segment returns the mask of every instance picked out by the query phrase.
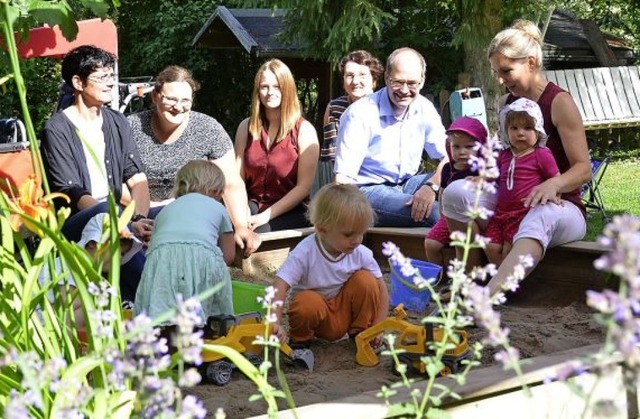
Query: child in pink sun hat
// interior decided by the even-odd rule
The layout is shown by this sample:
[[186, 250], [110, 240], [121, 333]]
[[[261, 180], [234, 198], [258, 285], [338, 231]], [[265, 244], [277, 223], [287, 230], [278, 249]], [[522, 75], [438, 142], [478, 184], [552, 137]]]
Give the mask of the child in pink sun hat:
[[[441, 202], [442, 193], [451, 182], [478, 175], [477, 171], [473, 170], [469, 163], [469, 159], [477, 153], [478, 143], [483, 144], [487, 141], [487, 131], [484, 125], [477, 119], [465, 116], [457, 119], [453, 122], [447, 131], [447, 153], [450, 161], [443, 166], [437, 201]], [[427, 261], [443, 266], [444, 262], [442, 250], [451, 243], [449, 228], [443, 215], [426, 235], [424, 243]], [[442, 207], [440, 213], [442, 214]]]
[[[484, 249], [489, 262], [499, 265], [511, 249], [512, 244], [521, 222], [531, 209], [522, 204], [533, 188], [548, 179], [560, 175], [558, 166], [552, 153], [545, 145], [547, 139], [542, 112], [538, 104], [530, 99], [522, 98], [504, 106], [500, 112], [500, 138], [505, 148], [500, 152], [497, 162], [500, 174], [498, 185], [497, 205], [494, 216], [490, 219], [485, 234], [491, 241]], [[556, 203], [560, 202], [559, 195]], [[546, 205], [555, 205], [553, 202]]]

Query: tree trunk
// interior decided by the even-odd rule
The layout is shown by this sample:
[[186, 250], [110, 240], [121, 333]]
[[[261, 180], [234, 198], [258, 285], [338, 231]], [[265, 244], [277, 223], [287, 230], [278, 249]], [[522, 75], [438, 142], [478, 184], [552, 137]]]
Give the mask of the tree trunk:
[[486, 54], [487, 49], [491, 40], [502, 28], [502, 16], [503, 4], [502, 0], [484, 0], [478, 2], [476, 11], [472, 13], [466, 13], [470, 27], [475, 29], [471, 31], [474, 36], [463, 40], [463, 46], [465, 53], [465, 70], [471, 77], [471, 86], [481, 88], [484, 96], [490, 134], [498, 131], [498, 103], [503, 91], [492, 73]]

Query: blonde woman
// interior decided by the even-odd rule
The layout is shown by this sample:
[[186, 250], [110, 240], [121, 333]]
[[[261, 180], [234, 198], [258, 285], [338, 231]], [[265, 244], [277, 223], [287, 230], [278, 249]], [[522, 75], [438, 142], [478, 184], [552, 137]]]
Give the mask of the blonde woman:
[[256, 232], [265, 232], [300, 227], [308, 225], [305, 215], [305, 204], [308, 199], [315, 175], [319, 153], [319, 144], [314, 127], [302, 117], [295, 82], [289, 69], [281, 60], [273, 59], [263, 64], [256, 74], [251, 105], [251, 116], [240, 123], [235, 137], [235, 151], [241, 176], [246, 184], [250, 212], [249, 227]]
[[[582, 239], [586, 231], [586, 214], [579, 195], [580, 186], [590, 179], [591, 171], [584, 128], [578, 108], [569, 93], [545, 79], [543, 73], [542, 36], [537, 26], [530, 21], [518, 20], [510, 27], [497, 34], [489, 45], [488, 56], [493, 72], [508, 92], [500, 101], [501, 107], [512, 103], [522, 97], [536, 102], [541, 109], [544, 121], [544, 130], [548, 136], [546, 145], [551, 151], [559, 168], [560, 176], [551, 177], [533, 188], [523, 201], [523, 207], [530, 208], [513, 239], [513, 245], [500, 266], [497, 273], [488, 284], [492, 295], [498, 293], [511, 275], [523, 255], [531, 255], [534, 267], [542, 259], [547, 248]], [[448, 186], [443, 196], [443, 213], [447, 217], [450, 231], [466, 231], [467, 208], [473, 199], [459, 180]], [[560, 193], [561, 201], [556, 200]]]

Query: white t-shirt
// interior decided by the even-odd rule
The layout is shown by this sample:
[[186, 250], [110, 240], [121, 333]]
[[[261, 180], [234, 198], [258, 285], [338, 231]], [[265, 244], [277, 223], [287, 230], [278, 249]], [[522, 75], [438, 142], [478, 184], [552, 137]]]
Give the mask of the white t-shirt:
[[106, 171], [105, 162], [105, 155], [106, 147], [103, 130], [101, 126], [92, 126], [88, 124], [74, 112], [65, 111], [65, 115], [69, 118], [74, 125], [77, 134], [81, 141], [89, 174], [91, 186], [91, 194], [93, 198], [99, 202], [105, 202], [109, 193], [109, 184]]
[[373, 252], [363, 245], [358, 246], [351, 254], [342, 255], [335, 260], [330, 260], [323, 255], [316, 240], [316, 234], [312, 234], [304, 239], [293, 249], [282, 266], [277, 273], [277, 276], [293, 288], [293, 292], [309, 289], [317, 292], [329, 299], [335, 297], [352, 274], [360, 270], [368, 270], [377, 278], [383, 277], [380, 268], [373, 256]]

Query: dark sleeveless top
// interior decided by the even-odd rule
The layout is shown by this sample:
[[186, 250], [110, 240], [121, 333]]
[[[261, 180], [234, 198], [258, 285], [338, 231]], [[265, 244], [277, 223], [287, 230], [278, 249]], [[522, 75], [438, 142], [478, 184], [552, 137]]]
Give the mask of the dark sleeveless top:
[[304, 119], [300, 118], [292, 130], [281, 140], [272, 144], [271, 149], [267, 149], [268, 139], [268, 127], [263, 125], [260, 139], [256, 140], [249, 134], [247, 143], [244, 153], [244, 176], [249, 200], [254, 201], [258, 206], [258, 211], [261, 212], [268, 208], [283, 197], [297, 185], [298, 153], [298, 136], [300, 127]]
[[[570, 164], [562, 143], [560, 136], [556, 127], [553, 123], [551, 114], [552, 102], [558, 94], [566, 91], [549, 81], [537, 102], [542, 112], [544, 120], [544, 129], [548, 136], [546, 145], [551, 151], [557, 163], [560, 173], [563, 173], [570, 169]], [[574, 203], [583, 213], [586, 217], [586, 211], [580, 197], [580, 190], [579, 188], [571, 192], [562, 194], [562, 198]], [[519, 98], [509, 94], [505, 104], [510, 104]]]
[[340, 119], [345, 110], [350, 104], [349, 97], [345, 95], [330, 101], [329, 105], [328, 122], [323, 128], [323, 142], [320, 151], [320, 161], [334, 161], [335, 159], [337, 132], [338, 132]]

